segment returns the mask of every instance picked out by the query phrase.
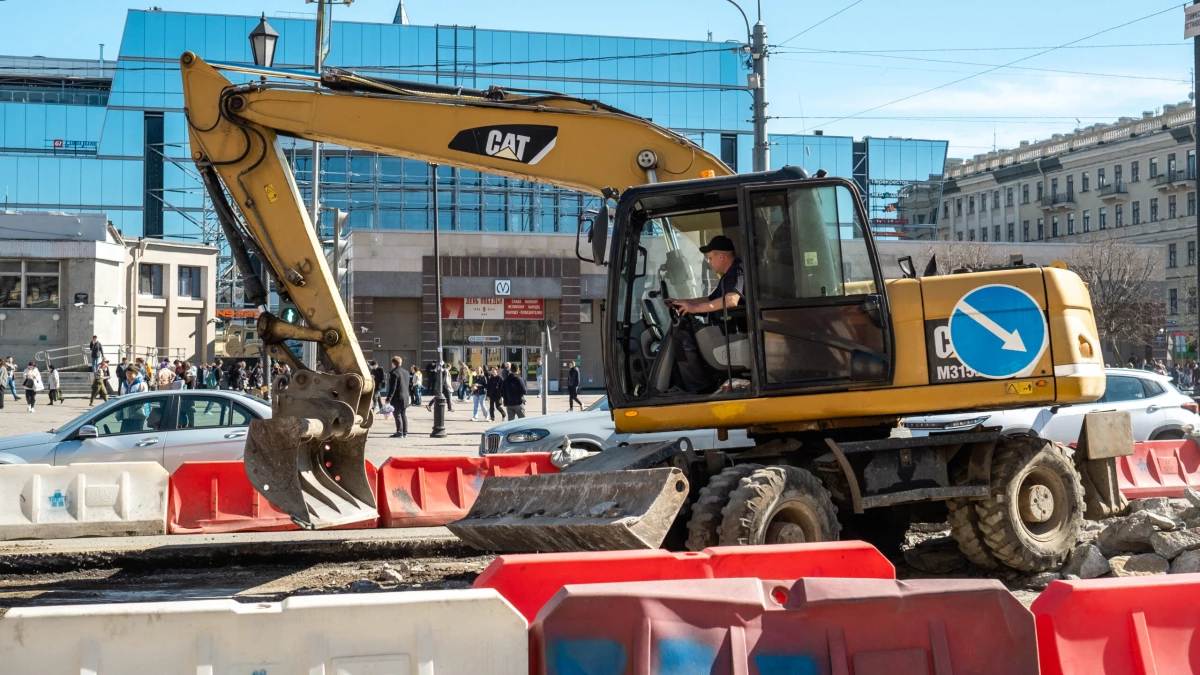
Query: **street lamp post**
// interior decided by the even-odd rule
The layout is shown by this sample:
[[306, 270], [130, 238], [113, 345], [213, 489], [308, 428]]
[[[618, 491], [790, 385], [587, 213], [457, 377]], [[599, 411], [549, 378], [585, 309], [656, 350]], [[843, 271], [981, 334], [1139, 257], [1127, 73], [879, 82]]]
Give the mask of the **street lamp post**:
[[769, 154], [769, 144], [767, 134], [767, 107], [765, 83], [767, 51], [765, 42], [766, 36], [765, 26], [761, 19], [761, 0], [758, 3], [758, 21], [751, 30], [747, 16], [738, 3], [733, 0], [726, 0], [737, 8], [743, 17], [747, 32], [747, 44], [750, 50], [752, 68], [753, 72], [748, 78], [753, 96], [753, 137], [754, 141], [752, 167], [755, 172], [767, 171], [770, 167]]
[[434, 183], [433, 218], [433, 252], [435, 260], [435, 296], [436, 328], [436, 365], [433, 373], [434, 377], [435, 395], [433, 402], [433, 426], [430, 438], [442, 438], [446, 437], [445, 418], [447, 403], [443, 379], [446, 375], [443, 355], [442, 308], [442, 272], [440, 254], [439, 212], [437, 200], [437, 164], [431, 164], [430, 169], [433, 175]]
[[268, 68], [272, 67], [273, 63], [276, 45], [279, 35], [265, 19], [265, 12], [260, 16], [260, 22], [249, 35], [254, 62], [256, 66]]

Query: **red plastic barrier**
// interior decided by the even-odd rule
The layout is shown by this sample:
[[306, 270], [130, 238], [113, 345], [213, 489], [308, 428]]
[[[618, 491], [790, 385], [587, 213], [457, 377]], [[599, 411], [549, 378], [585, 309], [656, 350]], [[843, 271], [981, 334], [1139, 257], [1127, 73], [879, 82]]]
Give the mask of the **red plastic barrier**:
[[[168, 508], [168, 533], [173, 534], [212, 534], [238, 532], [290, 531], [299, 529], [286, 514], [272, 505], [251, 486], [242, 461], [216, 461], [212, 462], [185, 462], [170, 476]], [[369, 529], [377, 527], [377, 520], [364, 523], [354, 523], [333, 529]], [[366, 467], [370, 484], [376, 485], [376, 468], [368, 461]]]
[[576, 584], [740, 577], [767, 578], [841, 577], [895, 579], [895, 568], [878, 550], [861, 540], [824, 543], [737, 547], [713, 547], [698, 553], [673, 553], [661, 549], [597, 552], [506, 555], [497, 557], [476, 580], [474, 588], [494, 588], [532, 623], [540, 610], [563, 586]]
[[463, 518], [473, 504], [486, 477], [557, 473], [558, 469], [551, 464], [549, 453], [492, 454], [483, 458], [459, 456], [392, 457], [379, 469], [380, 527], [403, 527], [440, 526]]
[[742, 578], [567, 586], [547, 605], [531, 629], [530, 665], [532, 673], [567, 673], [643, 675], [673, 673], [740, 674], [929, 675], [1032, 675], [1037, 673], [1038, 655], [1033, 615], [996, 580], [930, 580], [902, 581], [874, 579], [814, 578], [788, 582]]
[[1126, 498], [1159, 497], [1181, 497], [1187, 486], [1200, 490], [1200, 450], [1194, 440], [1167, 440], [1134, 443], [1134, 455], [1117, 458], [1119, 487]]
[[1081, 673], [1111, 675], [1160, 675], [1200, 672], [1200, 574], [1182, 574], [1162, 577], [1113, 578], [1075, 581], [1054, 581], [1031, 605], [1036, 620], [1042, 675], [1072, 675]]

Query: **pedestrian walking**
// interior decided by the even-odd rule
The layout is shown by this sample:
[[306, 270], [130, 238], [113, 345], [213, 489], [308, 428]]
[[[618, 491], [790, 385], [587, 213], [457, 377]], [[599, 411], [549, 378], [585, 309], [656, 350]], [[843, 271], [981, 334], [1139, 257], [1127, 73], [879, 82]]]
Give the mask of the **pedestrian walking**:
[[49, 401], [48, 405], [53, 405], [57, 401], [61, 402], [60, 383], [60, 378], [59, 373], [54, 365], [49, 365], [49, 371], [47, 377], [47, 390]]
[[120, 384], [118, 388], [118, 395], [122, 395], [140, 393], [148, 391], [148, 387], [146, 378], [140, 374], [138, 370], [133, 368], [128, 368], [125, 373], [126, 377]]
[[544, 379], [544, 371], [540, 356], [535, 359], [535, 377], [539, 392], [544, 391], [543, 387], [545, 386]]
[[486, 404], [487, 388], [487, 380], [482, 367], [478, 367], [472, 377], [472, 394], [473, 408], [472, 421], [487, 421], [488, 417]]
[[13, 372], [9, 367], [7, 361], [0, 361], [0, 410], [4, 409], [4, 403], [5, 397], [4, 392], [10, 385], [14, 376]]
[[[103, 402], [107, 401], [109, 397], [106, 385], [110, 372], [107, 360], [102, 360], [96, 369], [92, 372], [90, 377], [91, 389], [89, 403], [89, 407], [94, 406], [94, 402], [98, 397]], [[131, 368], [126, 368], [124, 372], [128, 372], [134, 370]]]
[[470, 386], [472, 378], [472, 373], [461, 361], [457, 368], [456, 383], [457, 396], [459, 402], [464, 402], [470, 390]]
[[431, 364], [430, 380], [433, 384], [434, 396], [427, 405], [427, 409], [431, 410], [437, 395], [439, 392], [445, 400], [448, 412], [452, 412], [453, 393], [451, 389], [451, 375], [448, 364], [444, 361]]
[[15, 362], [11, 355], [6, 358], [6, 366], [10, 375], [9, 380], [9, 388], [12, 394], [14, 401], [18, 401], [19, 397], [16, 390], [16, 380], [18, 372]]
[[578, 403], [581, 410], [585, 407], [579, 398], [580, 380], [580, 374], [576, 364], [572, 362], [569, 368], [567, 382], [567, 386], [569, 397], [569, 412], [573, 411], [576, 403]]
[[423, 383], [423, 377], [420, 369], [414, 364], [410, 369], [410, 391], [411, 401], [413, 405], [418, 406], [422, 405]]
[[373, 402], [374, 409], [378, 411], [382, 408], [383, 394], [383, 390], [387, 382], [383, 368], [374, 360], [369, 360], [369, 370], [374, 381]]
[[91, 368], [93, 371], [98, 368], [100, 363], [105, 357], [102, 345], [98, 339], [98, 336], [93, 335], [89, 347], [89, 353], [91, 364]]
[[246, 369], [246, 365], [244, 361], [238, 361], [235, 365], [235, 371], [231, 371], [230, 376], [233, 383], [232, 389], [236, 391], [244, 392], [248, 389], [249, 378]]
[[177, 380], [177, 376], [175, 372], [175, 368], [168, 362], [163, 362], [159, 367], [156, 380], [156, 389], [165, 391], [172, 388], [171, 384]]
[[115, 369], [115, 373], [117, 378], [118, 384], [124, 381], [124, 374], [126, 369], [130, 367], [127, 357], [122, 357]]
[[496, 412], [499, 411], [501, 420], [505, 419], [505, 413], [503, 401], [504, 389], [504, 380], [497, 367], [492, 367], [487, 378], [487, 394], [489, 402], [489, 421], [495, 422], [496, 418]]
[[36, 367], [32, 360], [22, 374], [22, 382], [28, 407], [28, 412], [33, 413], [35, 406], [35, 398], [36, 392], [41, 391], [45, 388], [40, 371]]
[[396, 424], [396, 432], [391, 436], [402, 438], [407, 435], [408, 425], [406, 410], [408, 405], [407, 393], [405, 383], [410, 380], [410, 376], [402, 367], [402, 357], [394, 356], [391, 360], [391, 369], [388, 375], [387, 384], [387, 403], [393, 407], [393, 414]]
[[510, 367], [504, 383], [504, 394], [503, 399], [508, 421], [520, 418], [525, 418], [525, 405], [526, 385], [523, 377], [519, 372], [521, 364], [515, 364]]

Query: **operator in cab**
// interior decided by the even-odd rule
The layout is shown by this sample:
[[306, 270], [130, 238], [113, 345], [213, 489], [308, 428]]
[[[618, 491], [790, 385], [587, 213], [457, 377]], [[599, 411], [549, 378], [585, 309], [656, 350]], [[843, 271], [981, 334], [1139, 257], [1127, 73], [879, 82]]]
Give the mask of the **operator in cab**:
[[[737, 307], [744, 295], [745, 285], [742, 259], [737, 256], [733, 241], [725, 235], [715, 235], [707, 245], [699, 248], [712, 268], [720, 277], [713, 290], [706, 298], [674, 299], [669, 302], [681, 316], [692, 316], [708, 315], [708, 324], [713, 324], [725, 308]], [[700, 354], [693, 326], [693, 330], [675, 331], [674, 337], [677, 341], [676, 360], [682, 387], [690, 393], [702, 393], [707, 386], [704, 361]]]

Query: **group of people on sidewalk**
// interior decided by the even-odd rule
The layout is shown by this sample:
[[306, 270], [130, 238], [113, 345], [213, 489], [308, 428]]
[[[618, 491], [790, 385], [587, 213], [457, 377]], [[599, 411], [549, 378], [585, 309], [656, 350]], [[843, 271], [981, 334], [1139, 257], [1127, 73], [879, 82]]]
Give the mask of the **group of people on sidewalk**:
[[61, 401], [60, 380], [59, 374], [55, 366], [50, 366], [45, 382], [35, 363], [31, 361], [23, 371], [19, 369], [12, 356], [8, 356], [4, 361], [0, 361], [0, 409], [4, 408], [4, 400], [7, 393], [11, 393], [15, 402], [21, 400], [16, 391], [20, 387], [24, 392], [28, 412], [34, 412], [37, 392], [48, 390], [51, 406], [57, 401]]

